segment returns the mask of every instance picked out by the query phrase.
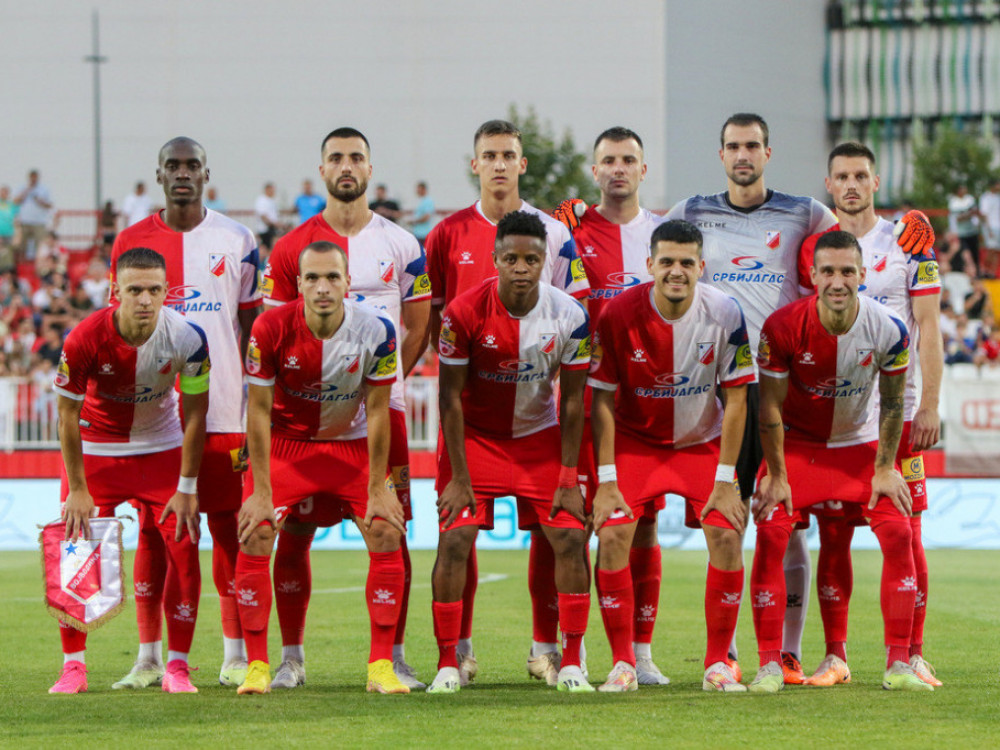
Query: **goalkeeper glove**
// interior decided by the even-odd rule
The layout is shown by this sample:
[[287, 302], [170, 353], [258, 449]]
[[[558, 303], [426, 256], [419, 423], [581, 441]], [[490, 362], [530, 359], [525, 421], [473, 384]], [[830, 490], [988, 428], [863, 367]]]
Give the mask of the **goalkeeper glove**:
[[580, 199], [575, 198], [562, 200], [553, 211], [551, 215], [566, 226], [571, 232], [580, 226], [580, 221], [587, 208], [586, 203]]
[[919, 210], [911, 210], [902, 217], [894, 229], [894, 234], [897, 243], [906, 253], [914, 255], [927, 255], [933, 250], [935, 239], [935, 233], [926, 215]]

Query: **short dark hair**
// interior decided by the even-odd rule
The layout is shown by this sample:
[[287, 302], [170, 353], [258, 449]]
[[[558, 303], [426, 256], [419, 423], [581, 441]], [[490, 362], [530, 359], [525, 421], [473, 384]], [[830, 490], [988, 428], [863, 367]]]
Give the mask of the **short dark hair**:
[[311, 251], [322, 254], [332, 252], [339, 253], [343, 262], [345, 270], [349, 268], [347, 255], [345, 250], [334, 242], [326, 241], [314, 241], [305, 247], [299, 252], [297, 262], [299, 273], [301, 273], [301, 262], [302, 258], [307, 251]]
[[862, 143], [855, 141], [848, 141], [836, 145], [831, 151], [828, 158], [828, 172], [831, 170], [833, 160], [837, 157], [859, 157], [866, 158], [874, 168], [876, 161], [874, 153], [869, 147]]
[[684, 220], [676, 219], [659, 224], [653, 231], [650, 242], [650, 257], [655, 257], [655, 248], [659, 242], [671, 242], [679, 244], [696, 244], [698, 248], [698, 256], [701, 257], [703, 242], [703, 235], [696, 225]]
[[158, 154], [158, 162], [161, 166], [165, 160], [165, 152], [170, 148], [174, 146], [185, 145], [196, 149], [201, 152], [201, 160], [203, 164], [207, 164], [207, 153], [204, 147], [198, 142], [190, 137], [182, 136], [178, 136], [165, 143], [161, 148]]
[[614, 142], [621, 142], [629, 140], [635, 140], [641, 149], [643, 148], [643, 143], [639, 135], [632, 130], [628, 128], [620, 126], [614, 126], [603, 131], [595, 140], [593, 148], [595, 152], [602, 141], [607, 140]]
[[725, 131], [728, 126], [733, 125], [741, 127], [746, 127], [755, 125], [759, 126], [762, 132], [763, 144], [766, 148], [769, 143], [769, 129], [765, 120], [759, 114], [742, 112], [733, 114], [724, 123], [720, 132], [720, 142], [722, 147], [725, 148]]
[[815, 258], [819, 251], [823, 249], [854, 249], [859, 262], [859, 266], [863, 265], [863, 257], [861, 247], [855, 235], [845, 231], [838, 230], [824, 233], [820, 236], [815, 245], [813, 253], [813, 263], [815, 266]]
[[142, 269], [162, 269], [166, 272], [166, 265], [164, 257], [156, 251], [146, 247], [134, 247], [122, 253], [117, 259], [115, 268], [117, 276], [124, 270], [129, 268]]
[[321, 155], [325, 152], [325, 148], [329, 140], [335, 138], [359, 138], [364, 142], [367, 153], [370, 158], [371, 152], [370, 143], [363, 133], [352, 127], [341, 127], [333, 130], [326, 135], [322, 141], [321, 146]]
[[536, 214], [523, 211], [515, 211], [507, 214], [498, 222], [497, 226], [495, 247], [498, 248], [504, 238], [511, 235], [539, 238], [544, 246], [547, 238], [545, 226], [540, 217]]
[[489, 120], [480, 125], [474, 136], [474, 151], [479, 141], [483, 137], [489, 136], [506, 135], [515, 137], [520, 145], [522, 142], [522, 134], [518, 127], [512, 123], [505, 120], [496, 119]]

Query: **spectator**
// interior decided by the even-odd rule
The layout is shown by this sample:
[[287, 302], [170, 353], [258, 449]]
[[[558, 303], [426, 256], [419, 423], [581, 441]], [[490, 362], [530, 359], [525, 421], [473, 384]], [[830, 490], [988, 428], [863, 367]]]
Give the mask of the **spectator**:
[[[948, 197], [949, 231], [957, 235], [962, 250], [968, 250], [972, 266], [972, 274], [977, 276], [978, 270], [979, 232], [979, 222], [976, 198], [969, 193], [966, 185], [959, 185], [954, 194]], [[967, 261], [964, 255], [960, 255], [951, 259], [952, 269], [958, 271], [967, 270], [965, 266]]]
[[68, 302], [72, 316], [75, 322], [79, 322], [94, 310], [97, 309], [82, 284], [78, 284], [71, 292]]
[[323, 210], [326, 203], [323, 197], [313, 192], [312, 180], [303, 180], [302, 192], [295, 200], [295, 205], [298, 215], [298, 220], [300, 224], [306, 221]]
[[972, 325], [966, 315], [959, 315], [956, 321], [956, 331], [955, 336], [945, 342], [945, 362], [949, 365], [962, 363], [969, 364], [973, 363], [978, 344], [977, 339], [978, 325]]
[[416, 184], [416, 193], [419, 199], [411, 220], [411, 229], [423, 248], [427, 236], [430, 232], [434, 224], [435, 212], [435, 203], [428, 193], [427, 182], [421, 181]]
[[24, 260], [33, 260], [37, 246], [45, 240], [50, 222], [53, 205], [52, 197], [48, 188], [40, 182], [40, 172], [33, 168], [28, 174], [28, 182], [19, 189], [13, 202], [19, 206], [19, 221], [21, 228], [21, 240], [15, 252], [15, 258], [18, 263]]
[[40, 246], [35, 258], [35, 270], [37, 278], [43, 278], [53, 272], [65, 274], [68, 266], [69, 252], [60, 242], [56, 232], [50, 231], [45, 243]]
[[971, 280], [971, 290], [965, 295], [964, 302], [964, 310], [966, 315], [971, 319], [982, 320], [985, 316], [986, 311], [992, 310], [992, 300], [989, 292], [982, 278], [975, 278]]
[[989, 190], [980, 197], [979, 205], [982, 233], [982, 270], [984, 275], [995, 279], [1000, 271], [1000, 179], [996, 179], [992, 184]]
[[15, 268], [14, 254], [15, 222], [19, 207], [10, 199], [10, 188], [6, 185], [0, 185], [0, 271]]
[[378, 184], [375, 189], [375, 199], [369, 203], [369, 209], [383, 217], [389, 220], [397, 223], [402, 215], [400, 205], [394, 200], [388, 198], [387, 187], [383, 184]]
[[112, 201], [107, 201], [102, 209], [100, 219], [100, 229], [103, 243], [107, 245], [113, 245], [117, 232], [119, 212], [115, 210]]
[[131, 226], [146, 218], [152, 213], [153, 207], [151, 198], [146, 192], [144, 182], [140, 181], [135, 184], [134, 192], [128, 195], [124, 200], [122, 206], [122, 212], [126, 227]]
[[277, 236], [280, 222], [278, 205], [274, 198], [276, 191], [273, 183], [267, 182], [264, 186], [263, 192], [255, 201], [254, 210], [256, 221], [256, 231], [258, 235], [260, 245], [270, 251]]
[[217, 212], [225, 214], [226, 212], [226, 205], [225, 201], [219, 198], [216, 188], [211, 186], [207, 188], [203, 202], [203, 206], [207, 209], [213, 210]]
[[36, 347], [35, 352], [40, 360], [46, 360], [50, 362], [55, 366], [59, 363], [63, 342], [63, 330], [61, 326], [57, 325], [50, 325], [45, 327], [40, 343]]
[[990, 367], [995, 367], [1000, 366], [1000, 328], [992, 328], [991, 330], [982, 332], [980, 336], [980, 344], [976, 351], [974, 363], [980, 366], [986, 365]]
[[109, 285], [109, 270], [108, 265], [96, 257], [91, 262], [84, 277], [81, 281], [81, 285], [91, 300], [95, 309], [105, 307], [108, 303]]

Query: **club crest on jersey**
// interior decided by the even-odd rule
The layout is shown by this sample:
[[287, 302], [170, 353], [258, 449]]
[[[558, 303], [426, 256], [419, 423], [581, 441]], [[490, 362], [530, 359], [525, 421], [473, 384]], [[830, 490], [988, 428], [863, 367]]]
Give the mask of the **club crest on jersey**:
[[781, 233], [777, 230], [766, 231], [765, 242], [766, 246], [771, 249], [778, 249], [781, 241]]
[[165, 357], [158, 357], [156, 360], [156, 365], [157, 369], [160, 374], [169, 374], [172, 364], [172, 359]]
[[57, 386], [62, 387], [66, 386], [70, 381], [70, 370], [65, 358], [65, 354], [62, 353], [54, 381]]
[[872, 270], [876, 272], [881, 272], [885, 270], [887, 266], [888, 256], [886, 255], [875, 255], [873, 259]]
[[698, 350], [698, 359], [701, 364], [705, 365], [709, 365], [713, 363], [715, 359], [715, 353], [714, 342], [700, 342], [697, 344]]
[[545, 354], [549, 354], [553, 352], [555, 348], [556, 338], [556, 333], [542, 333], [540, 336], [539, 343], [540, 351]]
[[858, 360], [858, 365], [862, 367], [868, 367], [872, 365], [873, 361], [873, 350], [866, 348], [857, 350]]
[[214, 276], [221, 277], [225, 272], [225, 255], [220, 253], [210, 253], [209, 258], [209, 270]]
[[387, 284], [392, 282], [394, 275], [394, 265], [393, 261], [379, 260], [379, 274], [382, 281]]
[[343, 358], [346, 372], [353, 374], [358, 371], [360, 364], [360, 359], [358, 355], [345, 355]]

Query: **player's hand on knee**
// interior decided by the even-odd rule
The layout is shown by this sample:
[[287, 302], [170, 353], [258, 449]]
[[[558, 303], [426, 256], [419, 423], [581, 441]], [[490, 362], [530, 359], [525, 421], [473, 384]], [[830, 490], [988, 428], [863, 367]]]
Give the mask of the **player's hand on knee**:
[[604, 482], [599, 485], [594, 499], [593, 516], [593, 527], [595, 532], [600, 530], [604, 523], [617, 513], [621, 513], [630, 519], [634, 519], [634, 514], [618, 488], [617, 482]]
[[402, 506], [395, 492], [384, 483], [369, 488], [369, 496], [364, 523], [366, 527], [370, 529], [375, 518], [378, 517], [384, 520], [401, 533], [405, 534], [405, 518]]
[[912, 515], [912, 500], [908, 486], [900, 473], [894, 468], [886, 470], [876, 470], [872, 480], [872, 491], [868, 507], [873, 510], [882, 496], [888, 497], [898, 511], [906, 516]]
[[897, 244], [907, 253], [914, 255], [925, 255], [934, 248], [935, 236], [934, 230], [928, 218], [923, 212], [916, 210], [911, 210], [904, 215], [895, 226], [894, 233]]
[[439, 497], [436, 503], [439, 515], [445, 521], [444, 528], [448, 529], [460, 516], [463, 510], [468, 508], [470, 514], [474, 516], [476, 512], [476, 499], [470, 481], [452, 478]]
[[713, 510], [722, 514], [738, 533], [742, 535], [746, 529], [747, 508], [741, 498], [738, 486], [733, 482], [716, 482], [712, 492], [700, 516], [700, 522], [704, 521]]
[[193, 544], [197, 544], [200, 537], [200, 523], [198, 499], [196, 493], [188, 493], [177, 491], [167, 504], [159, 520], [159, 524], [164, 524], [171, 513], [176, 514], [176, 522], [175, 541], [181, 541], [186, 530]]
[[273, 528], [277, 526], [277, 522], [272, 501], [270, 495], [266, 496], [256, 491], [242, 504], [238, 517], [238, 532], [240, 544], [245, 545], [249, 542], [254, 531], [262, 522], [269, 522]]
[[552, 216], [566, 226], [571, 232], [580, 226], [580, 221], [587, 208], [586, 204], [583, 200], [576, 198], [562, 200], [552, 212]]
[[66, 522], [65, 538], [73, 542], [79, 538], [90, 539], [89, 518], [96, 516], [96, 508], [92, 497], [86, 489], [77, 491], [70, 491], [61, 510], [62, 519]]
[[553, 520], [561, 510], [567, 512], [577, 520], [585, 524], [587, 519], [585, 508], [585, 503], [581, 492], [578, 486], [572, 487], [558, 488], [553, 498], [552, 504], [549, 516], [549, 520]]

